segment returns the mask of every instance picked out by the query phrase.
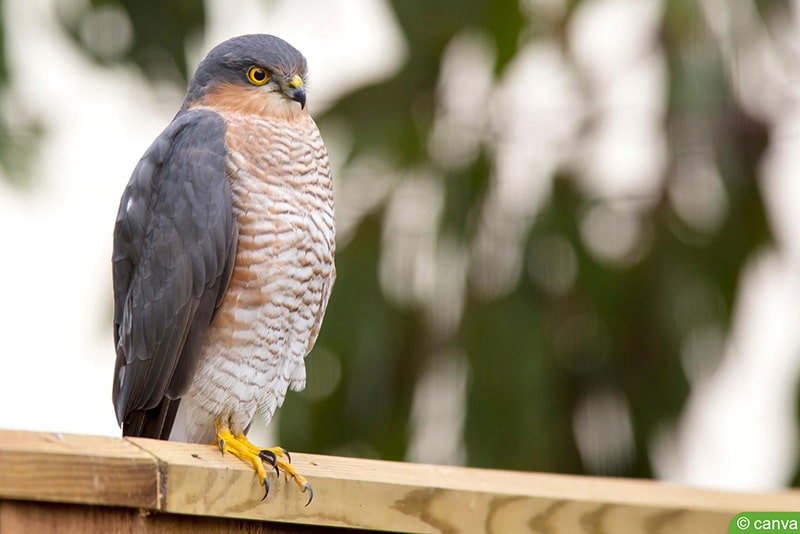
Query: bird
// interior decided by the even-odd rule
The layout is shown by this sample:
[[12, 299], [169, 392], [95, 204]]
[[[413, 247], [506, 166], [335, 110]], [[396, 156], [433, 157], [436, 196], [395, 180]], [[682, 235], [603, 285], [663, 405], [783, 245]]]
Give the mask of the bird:
[[290, 454], [281, 447], [261, 448], [247, 440], [247, 433], [258, 412], [269, 423], [290, 389], [303, 390], [306, 380], [305, 358], [315, 345], [336, 276], [333, 180], [327, 148], [306, 106], [307, 60], [296, 48], [277, 36], [253, 33], [229, 39], [212, 48], [197, 67], [177, 114], [140, 158], [121, 197], [113, 233], [112, 272], [113, 279], [115, 363], [112, 400], [123, 436], [212, 444], [251, 464], [267, 498], [269, 487], [265, 466], [293, 477], [310, 502], [314, 495], [310, 483], [292, 467]]

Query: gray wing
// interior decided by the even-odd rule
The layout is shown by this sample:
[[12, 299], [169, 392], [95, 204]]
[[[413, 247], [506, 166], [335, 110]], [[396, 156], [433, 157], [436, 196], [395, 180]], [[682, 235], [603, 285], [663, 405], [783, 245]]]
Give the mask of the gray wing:
[[225, 125], [221, 117], [210, 111], [190, 111], [178, 115], [150, 147], [138, 164], [122, 197], [114, 231], [113, 264], [115, 345], [117, 354], [112, 398], [120, 425], [138, 413], [155, 408], [166, 399], [177, 399], [186, 392], [194, 375], [207, 329], [228, 285], [235, 255], [237, 227], [232, 211], [232, 196], [225, 169]]

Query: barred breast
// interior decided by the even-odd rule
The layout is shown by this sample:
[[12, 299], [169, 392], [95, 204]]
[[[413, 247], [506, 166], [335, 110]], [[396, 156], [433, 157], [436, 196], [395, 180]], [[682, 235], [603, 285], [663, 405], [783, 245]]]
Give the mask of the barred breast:
[[209, 330], [199, 366], [188, 394], [182, 400], [170, 439], [205, 443], [214, 441], [214, 419], [221, 418], [234, 433], [247, 430], [258, 409], [269, 423], [290, 388], [300, 391], [306, 385], [304, 358], [315, 343], [335, 277], [334, 258], [335, 249], [332, 180], [327, 152], [315, 123], [307, 113], [289, 121], [232, 114], [226, 116], [227, 171], [231, 181], [234, 212], [238, 222], [238, 241], [234, 268], [228, 289]]

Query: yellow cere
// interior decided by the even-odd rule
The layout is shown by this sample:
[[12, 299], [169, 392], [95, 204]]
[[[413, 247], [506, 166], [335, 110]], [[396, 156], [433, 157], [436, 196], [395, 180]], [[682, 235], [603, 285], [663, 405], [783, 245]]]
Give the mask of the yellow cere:
[[304, 83], [302, 79], [299, 75], [295, 74], [292, 78], [289, 83], [290, 86], [295, 89], [299, 87], [304, 85]]

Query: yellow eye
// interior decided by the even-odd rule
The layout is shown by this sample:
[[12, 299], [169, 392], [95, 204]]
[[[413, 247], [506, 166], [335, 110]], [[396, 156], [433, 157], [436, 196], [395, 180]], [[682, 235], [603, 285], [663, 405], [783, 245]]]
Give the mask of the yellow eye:
[[247, 71], [247, 78], [251, 84], [258, 85], [258, 86], [263, 85], [268, 82], [270, 78], [268, 72], [263, 68], [256, 66], [250, 66]]

